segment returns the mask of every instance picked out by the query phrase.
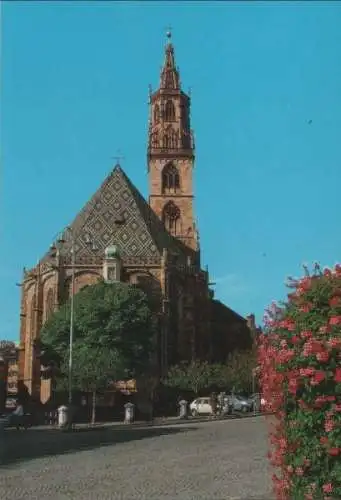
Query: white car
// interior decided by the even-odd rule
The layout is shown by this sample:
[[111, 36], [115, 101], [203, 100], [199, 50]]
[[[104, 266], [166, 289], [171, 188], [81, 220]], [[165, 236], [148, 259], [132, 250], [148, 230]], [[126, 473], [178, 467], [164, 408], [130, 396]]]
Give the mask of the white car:
[[213, 413], [212, 410], [209, 397], [202, 397], [195, 399], [190, 405], [191, 416], [204, 415], [210, 415]]

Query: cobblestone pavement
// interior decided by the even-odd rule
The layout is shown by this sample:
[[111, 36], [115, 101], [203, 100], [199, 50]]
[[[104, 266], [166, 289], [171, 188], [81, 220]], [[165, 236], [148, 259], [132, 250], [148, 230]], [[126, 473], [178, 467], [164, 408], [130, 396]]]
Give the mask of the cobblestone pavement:
[[[272, 500], [269, 472], [266, 459], [267, 445], [265, 422], [263, 417], [242, 420], [212, 421], [203, 423], [135, 428], [107, 429], [77, 432], [71, 434], [30, 429], [26, 432], [7, 435], [8, 445], [8, 463], [0, 468], [0, 500], [48, 500], [55, 499], [86, 500], [212, 500]], [[12, 439], [20, 439], [21, 451], [14, 451]]]

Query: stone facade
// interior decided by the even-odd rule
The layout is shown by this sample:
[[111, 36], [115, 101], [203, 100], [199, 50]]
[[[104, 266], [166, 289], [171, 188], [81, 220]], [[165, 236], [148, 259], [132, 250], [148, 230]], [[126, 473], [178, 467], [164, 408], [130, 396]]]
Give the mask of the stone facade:
[[150, 195], [148, 204], [118, 164], [62, 236], [31, 271], [24, 270], [22, 284], [19, 375], [31, 394], [44, 402], [49, 398], [50, 390], [49, 381], [40, 381], [40, 365], [36, 354], [35, 343], [42, 325], [54, 311], [71, 296], [71, 277], [74, 272], [74, 294], [84, 286], [93, 284], [107, 272], [105, 265], [106, 249], [114, 245], [118, 249], [121, 261], [120, 280], [140, 286], [154, 298], [153, 304], [159, 323], [159, 333], [156, 357], [159, 373], [164, 374], [170, 365], [179, 361], [194, 358], [214, 360], [216, 349], [212, 342], [216, 337], [221, 339], [233, 334], [234, 342], [220, 343], [225, 352], [218, 354], [226, 356], [230, 345], [238, 346], [238, 338], [244, 338], [243, 347], [248, 345], [249, 330], [246, 321], [228, 308], [217, 319], [209, 284], [209, 274], [200, 267], [200, 244], [193, 211], [193, 190], [194, 142], [190, 124], [190, 98], [182, 92], [172, 44], [168, 42], [165, 52], [165, 59], [158, 90], [150, 95], [150, 115], [148, 145], [148, 158]]

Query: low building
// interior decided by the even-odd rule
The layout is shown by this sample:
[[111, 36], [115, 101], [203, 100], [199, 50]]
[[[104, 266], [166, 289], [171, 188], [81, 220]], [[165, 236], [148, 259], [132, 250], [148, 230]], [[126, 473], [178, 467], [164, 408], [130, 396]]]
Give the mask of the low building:
[[6, 406], [7, 399], [15, 399], [18, 393], [18, 365], [19, 349], [17, 344], [11, 341], [2, 340], [4, 341], [0, 341], [0, 411], [3, 411]]

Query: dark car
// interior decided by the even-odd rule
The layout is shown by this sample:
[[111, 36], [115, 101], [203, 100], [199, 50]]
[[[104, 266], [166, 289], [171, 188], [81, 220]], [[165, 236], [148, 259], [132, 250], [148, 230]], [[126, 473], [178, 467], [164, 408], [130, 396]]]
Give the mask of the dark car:
[[28, 413], [23, 413], [25, 414], [21, 416], [12, 413], [8, 414], [4, 414], [0, 416], [0, 418], [5, 420], [4, 427], [6, 428], [15, 427], [18, 431], [20, 428], [24, 428], [26, 430], [31, 427], [33, 423], [32, 419], [32, 415]]

